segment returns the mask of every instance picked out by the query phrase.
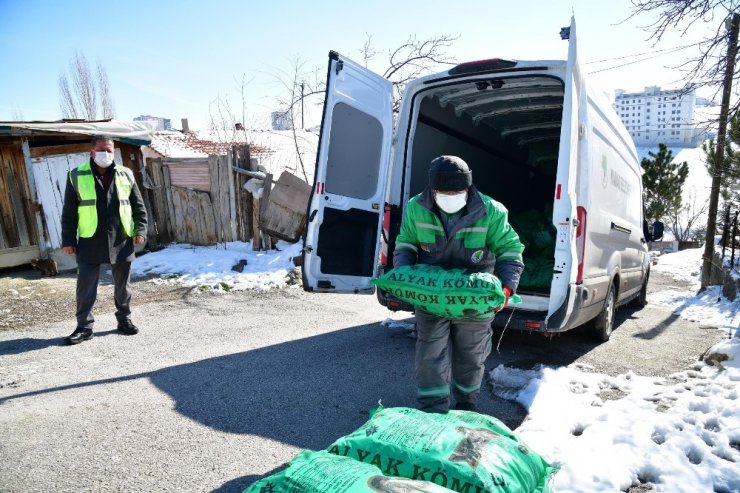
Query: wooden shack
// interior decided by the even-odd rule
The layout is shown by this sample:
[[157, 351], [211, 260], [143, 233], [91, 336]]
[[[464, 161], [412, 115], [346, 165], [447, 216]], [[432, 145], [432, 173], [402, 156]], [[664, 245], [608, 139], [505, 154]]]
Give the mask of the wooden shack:
[[34, 258], [54, 258], [62, 269], [75, 267], [74, 257], [61, 254], [61, 213], [68, 171], [88, 160], [91, 136], [101, 134], [111, 136], [116, 142], [115, 161], [135, 171], [134, 175], [142, 186], [142, 163], [141, 146], [150, 143], [153, 124], [149, 122], [108, 121], [95, 122], [79, 121], [36, 122], [0, 122], [0, 269], [29, 263]]

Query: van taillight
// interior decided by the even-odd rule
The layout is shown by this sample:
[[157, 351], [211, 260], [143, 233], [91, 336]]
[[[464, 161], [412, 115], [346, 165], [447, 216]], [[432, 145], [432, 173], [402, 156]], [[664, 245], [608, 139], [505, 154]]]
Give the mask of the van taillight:
[[542, 328], [542, 324], [541, 322], [533, 321], [525, 321], [524, 324], [523, 324], [525, 328], [533, 330], [541, 330]]
[[491, 59], [468, 62], [458, 65], [449, 70], [449, 75], [455, 75], [482, 72], [507, 69], [517, 66], [517, 62], [495, 58]]
[[577, 216], [578, 224], [576, 230], [576, 244], [578, 260], [578, 266], [576, 282], [580, 284], [583, 279], [583, 271], [585, 252], [586, 241], [587, 213], [586, 209], [581, 206], [577, 206]]

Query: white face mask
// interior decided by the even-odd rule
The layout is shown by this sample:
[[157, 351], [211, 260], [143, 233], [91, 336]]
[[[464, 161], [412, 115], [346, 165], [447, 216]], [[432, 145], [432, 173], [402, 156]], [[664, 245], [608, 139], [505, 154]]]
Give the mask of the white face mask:
[[96, 151], [94, 156], [94, 160], [97, 165], [103, 168], [109, 167], [113, 162], [114, 158], [114, 154], [110, 152], [104, 151]]
[[463, 192], [453, 195], [449, 195], [437, 193], [434, 194], [436, 203], [442, 211], [451, 214], [459, 211], [466, 205], [467, 197], [467, 192]]

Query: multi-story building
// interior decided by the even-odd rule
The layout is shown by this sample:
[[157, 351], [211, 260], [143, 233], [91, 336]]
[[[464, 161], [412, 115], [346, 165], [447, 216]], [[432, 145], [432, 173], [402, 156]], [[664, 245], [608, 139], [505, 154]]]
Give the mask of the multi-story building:
[[166, 118], [157, 117], [149, 115], [143, 115], [132, 118], [135, 121], [154, 121], [158, 122], [156, 130], [172, 130], [171, 120]]
[[627, 93], [621, 90], [616, 90], [615, 109], [632, 137], [636, 146], [656, 146], [661, 142], [671, 147], [697, 147], [704, 137], [705, 130], [698, 128], [695, 112], [697, 99], [694, 91], [687, 91], [679, 89], [671, 90], [662, 90], [657, 86], [645, 87], [645, 92], [635, 93]]

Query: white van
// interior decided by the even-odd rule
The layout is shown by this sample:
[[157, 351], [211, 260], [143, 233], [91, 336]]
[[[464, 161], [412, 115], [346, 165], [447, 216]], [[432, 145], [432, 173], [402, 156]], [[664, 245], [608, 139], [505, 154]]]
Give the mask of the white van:
[[588, 85], [578, 61], [574, 18], [560, 35], [569, 39], [568, 61], [515, 61], [496, 59], [460, 64], [447, 71], [413, 80], [405, 89], [394, 132], [391, 82], [331, 51], [315, 179], [304, 240], [303, 285], [309, 292], [374, 293], [370, 280], [391, 266], [394, 244], [406, 202], [426, 187], [429, 163], [436, 156], [447, 154], [461, 156], [470, 166], [476, 188], [507, 206], [510, 220], [525, 245], [525, 271], [518, 290], [524, 302], [499, 314], [493, 324], [546, 333], [565, 331], [592, 320], [602, 340], [610, 338], [616, 307], [635, 299], [644, 306], [649, 272], [649, 259], [643, 224], [642, 182], [639, 162], [632, 140], [606, 97]]

